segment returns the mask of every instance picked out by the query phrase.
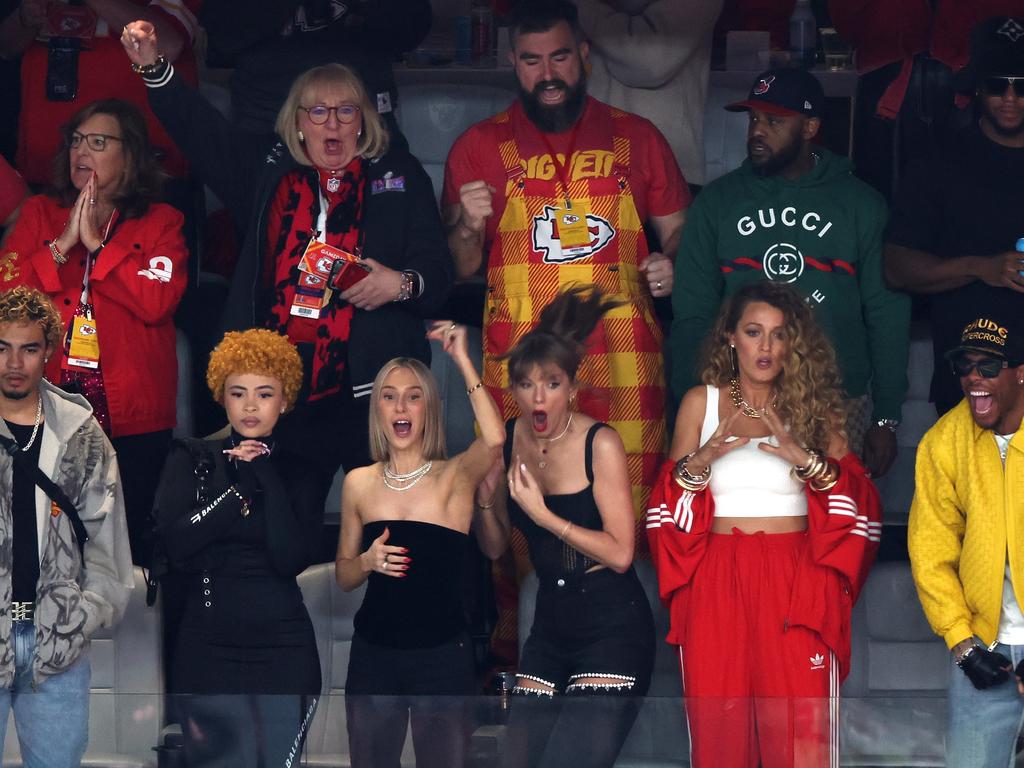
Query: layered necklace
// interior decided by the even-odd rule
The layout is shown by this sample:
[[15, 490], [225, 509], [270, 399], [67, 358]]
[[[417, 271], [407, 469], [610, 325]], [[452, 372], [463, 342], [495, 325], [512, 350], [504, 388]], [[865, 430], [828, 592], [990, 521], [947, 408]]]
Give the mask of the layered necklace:
[[40, 393], [37, 400], [37, 409], [34, 423], [30, 438], [24, 446], [20, 446], [20, 449], [23, 453], [29, 451], [33, 445], [37, 437], [42, 419], [42, 398]]
[[570, 411], [569, 417], [565, 426], [561, 432], [557, 436], [550, 438], [537, 438], [547, 444], [540, 448], [542, 457], [538, 462], [539, 469], [545, 469], [547, 465], [546, 457], [548, 452], [548, 446], [564, 437], [567, 433], [571, 426], [574, 412]]
[[[738, 377], [734, 377], [730, 379], [730, 392], [732, 404], [746, 416], [755, 419], [759, 419], [763, 416], [762, 412], [754, 408], [743, 398], [739, 382]], [[778, 400], [778, 393], [775, 392], [769, 407], [775, 408]]]
[[424, 477], [429, 473], [432, 467], [432, 460], [428, 460], [426, 463], [407, 473], [398, 473], [391, 470], [390, 463], [385, 463], [383, 471], [383, 481], [385, 486], [393, 491], [403, 492], [412, 488]]

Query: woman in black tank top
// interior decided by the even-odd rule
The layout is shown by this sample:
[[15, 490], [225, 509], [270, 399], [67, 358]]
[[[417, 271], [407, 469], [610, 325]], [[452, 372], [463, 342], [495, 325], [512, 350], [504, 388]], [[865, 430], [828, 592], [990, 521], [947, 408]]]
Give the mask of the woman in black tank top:
[[507, 548], [511, 525], [523, 532], [539, 583], [534, 621], [519, 666], [504, 764], [508, 766], [612, 766], [630, 729], [649, 683], [654, 655], [654, 624], [649, 602], [632, 567], [635, 529], [625, 450], [615, 430], [574, 409], [577, 388], [576, 374], [585, 351], [583, 343], [604, 313], [619, 303], [586, 286], [564, 292], [542, 312], [538, 327], [522, 338], [509, 355], [509, 382], [522, 416], [508, 423], [504, 454], [508, 495], [496, 489], [503, 476], [496, 467], [478, 492], [477, 536], [485, 553], [495, 559]]
[[398, 768], [410, 714], [417, 767], [458, 768], [463, 765], [467, 732], [462, 710], [465, 698], [475, 693], [472, 650], [467, 636], [461, 596], [461, 568], [473, 515], [473, 492], [499, 456], [505, 435], [500, 415], [468, 356], [465, 328], [446, 321], [435, 323], [427, 337], [440, 341], [464, 376], [480, 435], [466, 451], [447, 460], [437, 386], [429, 370], [417, 360], [402, 357], [385, 364], [374, 381], [370, 405], [370, 451], [377, 463], [355, 470], [346, 476], [342, 499], [342, 524], [336, 564], [337, 583], [347, 592], [367, 583], [363, 604], [357, 613], [346, 686], [346, 713], [352, 768]]

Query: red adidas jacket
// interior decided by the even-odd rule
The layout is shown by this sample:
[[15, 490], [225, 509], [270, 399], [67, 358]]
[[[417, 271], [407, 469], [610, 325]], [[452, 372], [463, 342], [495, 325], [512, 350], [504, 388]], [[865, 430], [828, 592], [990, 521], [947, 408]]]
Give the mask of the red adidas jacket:
[[[173, 316], [187, 284], [187, 251], [182, 234], [183, 215], [169, 205], [153, 204], [142, 218], [121, 220], [98, 257], [89, 282], [100, 347], [100, 362], [111, 420], [113, 438], [174, 428], [176, 419], [177, 356]], [[60, 311], [66, 327], [72, 320], [81, 294], [86, 252], [81, 242], [67, 253], [68, 261], [58, 269], [47, 244], [62, 232], [70, 212], [50, 197], [41, 195], [28, 198], [0, 258], [0, 291], [24, 284], [41, 290], [50, 296]], [[59, 381], [63, 352], [53, 355], [47, 368], [48, 379]]]
[[[848, 675], [850, 659], [850, 614], [877, 552], [881, 531], [881, 505], [877, 491], [857, 457], [850, 452], [839, 463], [841, 470], [838, 482], [829, 492], [817, 492], [807, 487], [808, 507], [808, 541], [793, 586], [787, 625], [804, 626], [819, 634], [840, 662], [840, 680]], [[714, 515], [714, 500], [709, 489], [696, 493], [682, 489], [672, 477], [675, 462], [667, 459], [660, 472], [648, 504], [646, 526], [651, 553], [658, 577], [660, 598], [670, 611], [669, 643], [681, 644], [690, 582], [703, 557]]]

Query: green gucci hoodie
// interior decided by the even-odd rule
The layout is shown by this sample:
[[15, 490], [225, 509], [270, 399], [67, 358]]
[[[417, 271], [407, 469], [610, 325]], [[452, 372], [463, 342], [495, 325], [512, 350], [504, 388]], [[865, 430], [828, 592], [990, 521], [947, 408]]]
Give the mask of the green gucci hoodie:
[[888, 210], [881, 195], [853, 176], [851, 162], [822, 149], [816, 149], [817, 163], [811, 171], [795, 180], [754, 175], [749, 162], [705, 187], [689, 208], [675, 267], [671, 343], [673, 392], [679, 399], [699, 378], [697, 355], [724, 299], [750, 282], [767, 279], [790, 284], [808, 300], [835, 348], [848, 398], [872, 394], [875, 418], [898, 419], [907, 388], [910, 301], [906, 295], [888, 290], [883, 279], [882, 245]]

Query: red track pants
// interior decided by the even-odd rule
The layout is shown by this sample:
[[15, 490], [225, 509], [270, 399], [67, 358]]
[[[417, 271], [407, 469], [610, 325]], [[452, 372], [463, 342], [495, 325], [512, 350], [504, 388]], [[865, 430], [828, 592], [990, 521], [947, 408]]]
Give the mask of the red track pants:
[[804, 532], [780, 534], [744, 534], [734, 530], [733, 535], [709, 534], [708, 548], [692, 580], [680, 655], [694, 768], [828, 768], [838, 767], [838, 666], [832, 654], [817, 634], [803, 627], [786, 627], [786, 619], [798, 563], [808, 535]]

